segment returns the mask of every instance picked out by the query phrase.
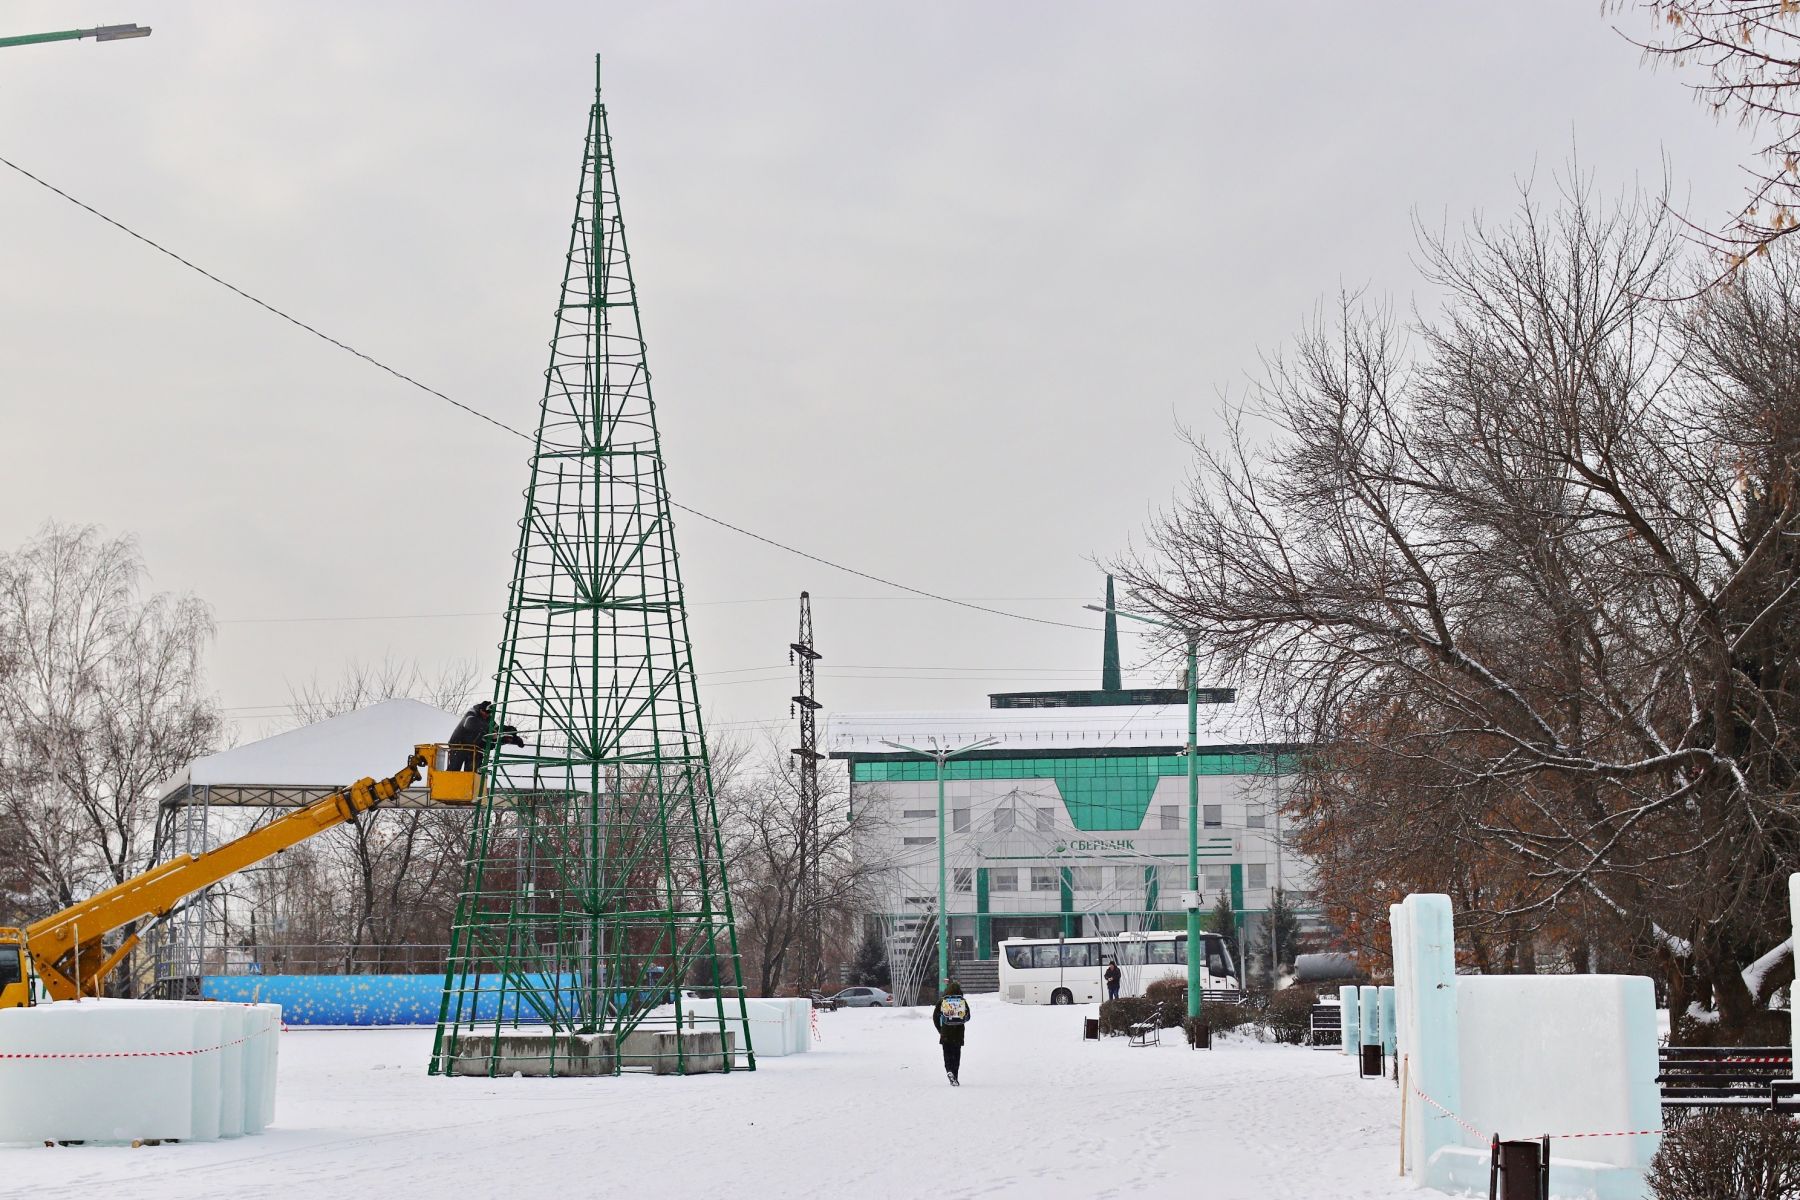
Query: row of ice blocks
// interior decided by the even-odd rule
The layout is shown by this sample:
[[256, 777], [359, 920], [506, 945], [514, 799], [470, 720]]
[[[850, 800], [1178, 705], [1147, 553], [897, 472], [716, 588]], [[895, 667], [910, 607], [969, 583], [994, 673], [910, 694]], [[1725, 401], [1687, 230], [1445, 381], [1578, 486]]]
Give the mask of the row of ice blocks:
[[812, 1043], [812, 1002], [805, 998], [751, 998], [744, 1001], [749, 1021], [752, 1048], [757, 1055], [770, 1057], [808, 1052]]
[[[812, 1001], [806, 998], [755, 998], [744, 999], [744, 1016], [748, 1022], [748, 1045], [758, 1058], [783, 1056], [807, 1052], [812, 1046]], [[719, 1028], [718, 1008], [709, 1000], [693, 1000], [683, 1004], [682, 1028], [693, 1029]], [[744, 1020], [740, 1018], [737, 999], [727, 999], [723, 1006], [725, 1028], [740, 1035], [737, 1044], [744, 1045]], [[651, 1015], [659, 1021], [674, 1016], [673, 1006], [665, 1006]]]
[[273, 1117], [281, 1017], [278, 1005], [94, 999], [0, 1010], [0, 1142], [180, 1140], [205, 1140], [259, 1133]]

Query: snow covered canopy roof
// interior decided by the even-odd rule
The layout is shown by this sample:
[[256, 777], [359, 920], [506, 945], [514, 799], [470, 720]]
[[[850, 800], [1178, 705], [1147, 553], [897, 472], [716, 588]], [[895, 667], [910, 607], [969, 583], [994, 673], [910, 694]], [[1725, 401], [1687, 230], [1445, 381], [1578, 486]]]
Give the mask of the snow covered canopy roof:
[[[832, 758], [911, 757], [888, 741], [927, 750], [935, 747], [952, 750], [990, 737], [999, 743], [976, 753], [990, 758], [1015, 753], [1031, 755], [1071, 751], [1113, 754], [1166, 753], [1186, 748], [1188, 709], [1186, 704], [916, 712], [837, 713], [827, 719], [826, 744]], [[1240, 704], [1204, 704], [1199, 707], [1198, 747], [1217, 750], [1284, 743], [1277, 730], [1267, 727], [1258, 712]]]
[[[162, 808], [197, 802], [221, 806], [299, 807], [308, 804], [362, 777], [383, 778], [401, 769], [417, 744], [447, 741], [459, 716], [412, 699], [394, 699], [371, 705], [320, 722], [196, 759], [162, 788], [158, 801]], [[422, 801], [422, 787], [395, 799], [397, 804]]]

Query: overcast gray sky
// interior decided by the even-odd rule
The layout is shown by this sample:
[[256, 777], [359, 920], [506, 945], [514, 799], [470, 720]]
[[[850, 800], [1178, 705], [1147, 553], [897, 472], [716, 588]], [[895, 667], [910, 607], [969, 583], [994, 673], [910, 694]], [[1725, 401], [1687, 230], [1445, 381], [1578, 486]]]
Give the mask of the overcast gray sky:
[[[1671, 177], [1682, 204], [1710, 223], [1737, 199], [1748, 136], [1705, 115], [1669, 71], [1647, 69], [1597, 3], [654, 3], [232, 5], [110, 0], [105, 8], [17, 2], [0, 7], [0, 36], [127, 20], [155, 27], [149, 40], [0, 49], [0, 154], [324, 330], [513, 425], [533, 424], [599, 51], [672, 488], [678, 501], [879, 575], [1035, 616], [1086, 624], [1102, 583], [1092, 560], [1118, 553], [1181, 485], [1188, 464], [1176, 427], [1216, 428], [1219, 404], [1341, 284], [1414, 300], [1412, 224], [1508, 210], [1522, 176], [1559, 167], [1574, 147], [1604, 189]], [[525, 445], [280, 322], [0, 167], [0, 546], [17, 547], [49, 518], [136, 533], [158, 589], [197, 592], [221, 618], [209, 675], [244, 739], [285, 722], [291, 686], [382, 658], [493, 669], [525, 468]], [[715, 729], [786, 721], [796, 594], [812, 591], [829, 709], [980, 707], [991, 690], [1097, 684], [1099, 635], [911, 600], [689, 518], [677, 520], [703, 694]]]

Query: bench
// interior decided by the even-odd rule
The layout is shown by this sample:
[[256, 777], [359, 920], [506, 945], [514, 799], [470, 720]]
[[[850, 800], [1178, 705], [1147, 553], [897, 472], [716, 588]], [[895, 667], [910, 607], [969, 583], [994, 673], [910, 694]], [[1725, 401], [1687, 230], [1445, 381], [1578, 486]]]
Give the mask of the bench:
[[1666, 1047], [1659, 1047], [1659, 1071], [1657, 1077], [1663, 1108], [1742, 1107], [1768, 1105], [1778, 1108], [1793, 1107], [1800, 1099], [1800, 1085], [1793, 1080], [1791, 1047]]
[[1133, 1024], [1128, 1027], [1128, 1040], [1130, 1045], [1135, 1046], [1160, 1045], [1161, 1025], [1155, 1021], [1146, 1021]]

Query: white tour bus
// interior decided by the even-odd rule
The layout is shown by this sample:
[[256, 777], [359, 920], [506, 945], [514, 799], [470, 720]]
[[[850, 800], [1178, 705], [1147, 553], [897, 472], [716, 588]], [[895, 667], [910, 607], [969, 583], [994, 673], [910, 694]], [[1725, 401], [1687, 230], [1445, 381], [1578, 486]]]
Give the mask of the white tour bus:
[[[1116, 960], [1121, 970], [1121, 995], [1141, 995], [1148, 984], [1171, 974], [1186, 981], [1187, 937], [1186, 932], [1143, 932], [1107, 936], [1052, 939], [1008, 939], [1000, 944], [998, 971], [1001, 996], [1008, 1002], [1034, 1004], [1070, 1004], [1100, 1001], [1107, 997], [1103, 974], [1109, 961]], [[1205, 951], [1201, 974], [1203, 995], [1235, 998], [1240, 986], [1225, 939], [1215, 934], [1202, 934]]]

